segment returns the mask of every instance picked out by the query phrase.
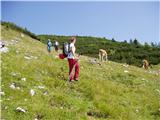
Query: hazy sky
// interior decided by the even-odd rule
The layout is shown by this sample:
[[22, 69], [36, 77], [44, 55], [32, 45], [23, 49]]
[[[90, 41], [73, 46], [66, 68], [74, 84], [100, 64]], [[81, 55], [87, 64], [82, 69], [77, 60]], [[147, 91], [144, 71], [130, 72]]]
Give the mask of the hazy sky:
[[160, 34], [159, 27], [159, 18], [160, 20], [159, 5], [160, 3], [155, 1], [153, 2], [114, 2], [61, 2], [28, 2], [4, 2], [4, 0], [1, 4], [2, 11], [2, 15], [1, 17], [3, 21], [10, 21], [15, 23], [20, 26], [25, 27], [32, 32], [39, 34], [46, 34], [69, 35], [76, 35], [105, 37], [110, 39], [113, 38], [120, 41], [133, 39], [136, 38], [141, 42], [146, 42], [150, 43], [151, 41], [156, 42], [160, 41], [159, 34]]

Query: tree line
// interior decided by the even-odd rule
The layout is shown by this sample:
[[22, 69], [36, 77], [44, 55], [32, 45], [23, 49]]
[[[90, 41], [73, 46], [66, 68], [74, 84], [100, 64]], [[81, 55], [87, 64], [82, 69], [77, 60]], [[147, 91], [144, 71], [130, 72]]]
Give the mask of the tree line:
[[[86, 36], [77, 36], [77, 40], [76, 44], [77, 52], [87, 56], [94, 57], [98, 58], [98, 53], [99, 49], [105, 49], [108, 53], [108, 59], [112, 61], [123, 63], [127, 63], [128, 64], [137, 66], [141, 67], [142, 65], [142, 61], [143, 59], [147, 59], [150, 63], [151, 64], [155, 65], [160, 63], [160, 47], [159, 43], [158, 45], [151, 43], [153, 44], [144, 43], [146, 44], [140, 44], [140, 43], [137, 39], [131, 40], [128, 43], [127, 41], [119, 42], [113, 39], [110, 40], [105, 38], [101, 38]], [[46, 44], [47, 43], [47, 39], [51, 39], [51, 41], [58, 40], [61, 46], [59, 47], [62, 47], [62, 43], [65, 42], [69, 41], [70, 36], [66, 36], [48, 35], [38, 35], [40, 41]]]

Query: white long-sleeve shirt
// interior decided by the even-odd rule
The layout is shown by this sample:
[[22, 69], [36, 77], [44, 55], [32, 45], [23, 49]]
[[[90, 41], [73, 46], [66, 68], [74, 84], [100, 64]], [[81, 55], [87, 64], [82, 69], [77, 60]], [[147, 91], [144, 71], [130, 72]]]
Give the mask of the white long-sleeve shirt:
[[71, 43], [70, 46], [69, 46], [71, 51], [69, 52], [67, 58], [70, 59], [74, 59], [75, 50], [76, 50], [74, 43]]

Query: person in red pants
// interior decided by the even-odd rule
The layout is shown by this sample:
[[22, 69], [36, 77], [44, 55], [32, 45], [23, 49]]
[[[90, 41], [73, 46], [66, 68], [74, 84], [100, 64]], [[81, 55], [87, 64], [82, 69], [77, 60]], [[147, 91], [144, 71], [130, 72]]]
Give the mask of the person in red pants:
[[71, 37], [70, 41], [72, 42], [69, 44], [69, 52], [67, 58], [68, 58], [69, 68], [69, 75], [70, 77], [69, 78], [70, 82], [74, 81], [78, 81], [79, 74], [80, 68], [78, 61], [79, 58], [76, 58], [75, 55], [76, 48], [75, 45], [76, 41], [76, 37]]

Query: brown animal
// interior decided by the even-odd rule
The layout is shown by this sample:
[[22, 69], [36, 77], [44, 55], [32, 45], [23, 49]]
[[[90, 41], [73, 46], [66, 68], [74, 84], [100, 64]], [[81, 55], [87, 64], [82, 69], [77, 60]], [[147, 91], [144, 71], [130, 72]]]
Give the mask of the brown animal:
[[102, 62], [103, 60], [107, 61], [108, 59], [106, 50], [100, 49], [99, 50], [99, 58]]
[[145, 58], [143, 61], [143, 68], [148, 69], [149, 65], [149, 63]]

